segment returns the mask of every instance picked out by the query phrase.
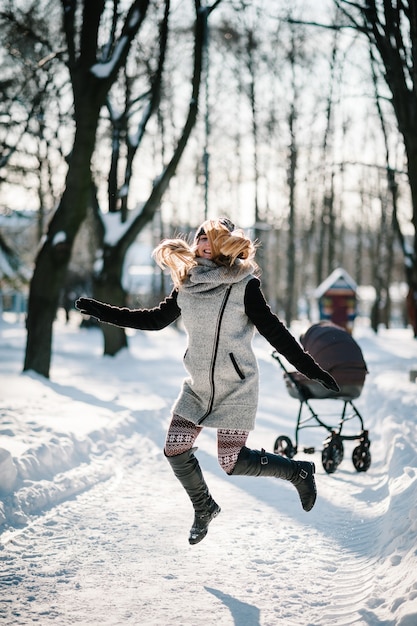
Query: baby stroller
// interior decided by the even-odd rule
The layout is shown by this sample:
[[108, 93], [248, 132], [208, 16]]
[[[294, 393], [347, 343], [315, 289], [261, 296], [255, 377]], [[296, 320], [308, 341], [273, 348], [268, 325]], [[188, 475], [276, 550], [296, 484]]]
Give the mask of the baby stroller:
[[[344, 454], [343, 442], [347, 440], [358, 441], [358, 445], [353, 449], [352, 460], [355, 469], [359, 472], [367, 471], [371, 465], [370, 441], [361, 415], [352, 401], [360, 396], [365, 380], [367, 369], [361, 349], [349, 333], [342, 328], [330, 322], [321, 322], [312, 326], [299, 338], [305, 350], [326, 370], [334, 377], [340, 388], [339, 392], [330, 391], [317, 382], [307, 378], [297, 371], [288, 371], [280, 359], [278, 353], [274, 351], [272, 355], [284, 371], [284, 378], [289, 395], [300, 401], [295, 432], [295, 444], [286, 436], [278, 436], [274, 445], [274, 452], [292, 458], [299, 452], [299, 431], [311, 427], [324, 427], [329, 433], [323, 444], [322, 455], [322, 464], [327, 473], [334, 473], [342, 461]], [[337, 427], [326, 424], [312, 407], [312, 402], [331, 399], [343, 402], [339, 423]], [[351, 435], [341, 434], [346, 422], [356, 419], [359, 423], [359, 433]], [[305, 447], [302, 452], [313, 454], [315, 447]]]

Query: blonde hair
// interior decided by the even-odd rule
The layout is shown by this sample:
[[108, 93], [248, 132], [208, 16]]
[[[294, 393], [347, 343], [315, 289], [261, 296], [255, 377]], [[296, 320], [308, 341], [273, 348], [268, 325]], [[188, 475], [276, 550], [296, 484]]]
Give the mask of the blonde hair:
[[177, 288], [183, 283], [191, 268], [197, 265], [196, 257], [192, 246], [184, 239], [180, 237], [178, 238], [163, 240], [153, 251], [152, 256], [161, 269], [169, 268], [175, 288]]
[[231, 267], [238, 262], [244, 271], [250, 270], [257, 274], [258, 267], [254, 259], [256, 252], [257, 244], [247, 237], [241, 229], [230, 231], [223, 221], [219, 219], [205, 221], [198, 229], [196, 238], [191, 246], [183, 237], [163, 240], [154, 250], [152, 256], [161, 269], [168, 268], [175, 287], [179, 288], [192, 268], [197, 265], [197, 247], [199, 236], [206, 235], [210, 244], [213, 262], [220, 266]]

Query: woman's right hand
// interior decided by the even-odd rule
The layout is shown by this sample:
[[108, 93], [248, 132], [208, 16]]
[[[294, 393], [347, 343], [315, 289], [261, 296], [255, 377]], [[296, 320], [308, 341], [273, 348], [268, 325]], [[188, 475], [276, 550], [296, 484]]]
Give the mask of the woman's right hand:
[[106, 305], [96, 300], [89, 298], [82, 297], [77, 299], [75, 303], [75, 307], [83, 314], [88, 315], [95, 318], [99, 321], [103, 319]]

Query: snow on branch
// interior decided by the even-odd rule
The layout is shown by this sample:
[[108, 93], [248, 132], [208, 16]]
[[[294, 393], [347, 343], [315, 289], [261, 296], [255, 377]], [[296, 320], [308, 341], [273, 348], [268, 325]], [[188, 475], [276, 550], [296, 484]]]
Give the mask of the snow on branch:
[[114, 71], [116, 66], [120, 63], [120, 59], [129, 43], [129, 39], [126, 35], [121, 38], [117, 44], [114, 52], [110, 60], [106, 62], [97, 63], [90, 68], [90, 72], [95, 76], [100, 79], [104, 79], [109, 77]]

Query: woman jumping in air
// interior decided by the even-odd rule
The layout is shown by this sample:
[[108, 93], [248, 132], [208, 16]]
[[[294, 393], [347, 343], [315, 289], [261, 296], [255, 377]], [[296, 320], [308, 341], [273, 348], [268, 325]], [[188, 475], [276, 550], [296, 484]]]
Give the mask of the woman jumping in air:
[[188, 338], [188, 344], [183, 363], [188, 373], [172, 409], [172, 417], [166, 438], [164, 453], [172, 468], [191, 500], [195, 514], [189, 537], [189, 544], [196, 544], [206, 536], [209, 524], [220, 512], [220, 507], [211, 496], [195, 454], [194, 444], [203, 427], [216, 428], [219, 464], [228, 475], [270, 476], [290, 481], [297, 490], [304, 510], [310, 511], [314, 505], [317, 493], [314, 477], [315, 463], [291, 460], [283, 456], [247, 448], [246, 443], [250, 431], [254, 429], [258, 400], [258, 368], [252, 345], [254, 328], [280, 353], [302, 373], [334, 391], [340, 390], [333, 377], [319, 366], [302, 348], [270, 308], [262, 294], [255, 257], [256, 246], [241, 230], [237, 230], [227, 217], [206, 221], [198, 228], [192, 246], [181, 238], [164, 240], [154, 250], [153, 255], [160, 268], [169, 268], [174, 286], [172, 292], [158, 307], [147, 309], [132, 309], [115, 307], [89, 298], [79, 298], [75, 304], [81, 312], [113, 325], [144, 330], [161, 330], [181, 316]]

